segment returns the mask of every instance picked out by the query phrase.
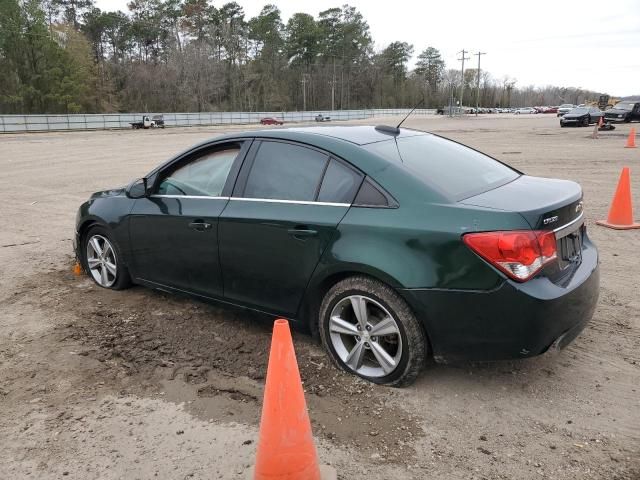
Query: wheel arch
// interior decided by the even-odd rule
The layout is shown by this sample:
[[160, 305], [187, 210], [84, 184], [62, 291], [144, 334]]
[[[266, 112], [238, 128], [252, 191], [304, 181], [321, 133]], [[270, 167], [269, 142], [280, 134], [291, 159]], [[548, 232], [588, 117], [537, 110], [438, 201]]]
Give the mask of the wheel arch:
[[[402, 287], [398, 280], [386, 273], [377, 269], [373, 269], [369, 266], [351, 265], [349, 268], [339, 269], [324, 272], [323, 274], [316, 274], [308, 286], [300, 309], [301, 323], [305, 324], [311, 333], [314, 339], [319, 339], [319, 320], [318, 315], [323, 298], [330, 289], [339, 282], [351, 277], [367, 277], [384, 284], [394, 290]], [[419, 318], [415, 309], [406, 300], [402, 295], [398, 294], [407, 305], [417, 319], [427, 343], [428, 348], [428, 352], [433, 352], [430, 337], [423, 319]]]

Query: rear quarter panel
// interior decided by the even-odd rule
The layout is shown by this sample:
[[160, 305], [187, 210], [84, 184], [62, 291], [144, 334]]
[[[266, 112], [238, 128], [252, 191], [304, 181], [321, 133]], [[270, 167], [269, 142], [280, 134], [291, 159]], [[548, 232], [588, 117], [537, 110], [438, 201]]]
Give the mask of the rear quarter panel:
[[371, 275], [395, 288], [432, 288], [490, 290], [504, 281], [497, 272], [466, 247], [461, 240], [461, 235], [467, 232], [505, 229], [530, 228], [520, 214], [457, 205], [437, 204], [413, 204], [394, 209], [351, 207], [338, 227], [337, 234], [325, 252], [316, 270], [312, 284], [320, 282], [324, 278], [342, 271], [349, 271]]

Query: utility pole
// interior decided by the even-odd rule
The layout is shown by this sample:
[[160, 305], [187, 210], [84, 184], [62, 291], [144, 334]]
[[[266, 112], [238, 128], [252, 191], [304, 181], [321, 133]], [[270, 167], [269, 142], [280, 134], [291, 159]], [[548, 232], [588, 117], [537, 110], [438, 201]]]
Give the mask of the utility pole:
[[306, 90], [307, 76], [308, 75], [304, 74], [302, 76], [302, 82], [301, 80], [303, 91], [303, 111], [306, 111]]
[[469, 60], [471, 58], [469, 57], [465, 57], [465, 54], [470, 52], [463, 49], [463, 50], [457, 53], [462, 54], [462, 58], [457, 59], [462, 61], [461, 76], [460, 100], [460, 106], [459, 115], [462, 116], [463, 97], [464, 89], [464, 64], [465, 60]]
[[335, 68], [335, 55], [333, 58], [333, 71], [332, 80], [330, 81], [331, 89], [331, 110], [334, 111], [335, 109], [335, 87], [336, 83]]
[[479, 52], [475, 54], [478, 58], [477, 80], [477, 85], [476, 104], [476, 108], [475, 115], [477, 118], [478, 114], [479, 105], [480, 87], [480, 63], [481, 55], [483, 55], [487, 53], [485, 52]]

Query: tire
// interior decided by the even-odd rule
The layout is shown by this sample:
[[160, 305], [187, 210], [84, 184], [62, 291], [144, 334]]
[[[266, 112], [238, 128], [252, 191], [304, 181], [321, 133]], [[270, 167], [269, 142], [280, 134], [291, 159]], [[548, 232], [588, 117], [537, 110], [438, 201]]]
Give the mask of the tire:
[[[104, 227], [96, 225], [91, 227], [83, 234], [81, 244], [81, 250], [82, 264], [85, 271], [94, 281], [99, 287], [115, 290], [121, 290], [130, 287], [132, 283], [127, 267], [122, 261], [123, 257], [119, 247], [113, 238], [112, 234]], [[97, 252], [94, 241], [95, 239], [103, 252], [107, 246], [107, 252], [104, 258], [104, 263], [97, 265], [94, 260], [99, 261], [100, 256]], [[111, 269], [106, 266], [107, 262], [111, 265], [115, 265], [115, 276]], [[106, 278], [102, 273], [104, 269]]]
[[590, 125], [590, 121], [589, 117], [585, 117], [582, 123], [582, 126], [587, 127]]
[[565, 128], [565, 126], [563, 122], [561, 120], [560, 122], [560, 126], [563, 128]]
[[[428, 351], [428, 343], [422, 327], [405, 301], [390, 287], [374, 279], [363, 276], [354, 276], [338, 282], [326, 293], [321, 304], [319, 314], [319, 330], [322, 343], [332, 360], [338, 367], [373, 383], [395, 387], [403, 387], [412, 384], [424, 366]], [[355, 315], [354, 300], [357, 306], [363, 300], [367, 319], [366, 330], [372, 330], [365, 332]], [[379, 358], [386, 358], [380, 352], [381, 347], [393, 363], [383, 367]], [[383, 326], [385, 332], [375, 336], [375, 329]], [[343, 323], [336, 324], [336, 317]], [[347, 365], [348, 360], [356, 365]], [[362, 352], [359, 356], [353, 352]]]

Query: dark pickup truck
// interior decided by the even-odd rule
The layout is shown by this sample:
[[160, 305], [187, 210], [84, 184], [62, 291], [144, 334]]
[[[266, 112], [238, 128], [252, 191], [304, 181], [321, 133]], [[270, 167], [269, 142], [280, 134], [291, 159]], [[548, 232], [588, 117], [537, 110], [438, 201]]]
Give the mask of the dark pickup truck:
[[605, 122], [623, 122], [640, 121], [640, 102], [622, 101], [604, 112], [604, 118]]

